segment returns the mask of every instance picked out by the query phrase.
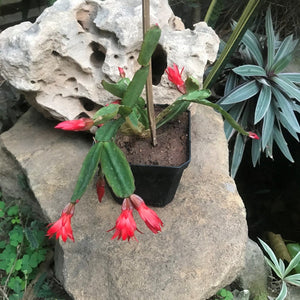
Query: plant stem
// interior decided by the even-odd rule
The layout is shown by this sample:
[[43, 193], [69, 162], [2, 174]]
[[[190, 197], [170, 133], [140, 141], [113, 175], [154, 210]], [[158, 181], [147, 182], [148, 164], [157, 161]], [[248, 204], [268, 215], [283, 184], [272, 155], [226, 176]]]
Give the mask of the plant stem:
[[[157, 145], [156, 130], [155, 118], [154, 109], [153, 99], [152, 84], [152, 73], [151, 60], [150, 58], [149, 67], [149, 73], [147, 78], [146, 87], [146, 91], [147, 109], [150, 127], [150, 129], [153, 147]], [[143, 0], [142, 2], [143, 18], [143, 34], [145, 37], [145, 34], [150, 27], [150, 5], [149, 0]]]

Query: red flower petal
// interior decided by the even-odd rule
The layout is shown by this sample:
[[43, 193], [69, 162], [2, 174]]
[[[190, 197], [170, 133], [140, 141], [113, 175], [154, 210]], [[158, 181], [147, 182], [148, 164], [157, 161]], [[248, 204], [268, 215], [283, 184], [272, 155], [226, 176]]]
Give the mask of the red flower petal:
[[249, 135], [248, 135], [250, 138], [259, 140], [259, 139], [258, 135], [252, 132], [248, 132]]
[[92, 119], [88, 118], [81, 118], [77, 120], [74, 120], [64, 121], [55, 126], [56, 129], [60, 129], [70, 131], [83, 131], [88, 130], [93, 126], [94, 122]]
[[177, 88], [181, 93], [185, 94], [186, 92], [185, 84], [181, 76], [184, 69], [183, 67], [180, 73], [179, 72], [178, 66], [174, 63], [173, 65], [173, 69], [172, 67], [168, 67], [166, 70], [167, 76], [168, 74], [168, 79], [173, 83], [175, 84]]

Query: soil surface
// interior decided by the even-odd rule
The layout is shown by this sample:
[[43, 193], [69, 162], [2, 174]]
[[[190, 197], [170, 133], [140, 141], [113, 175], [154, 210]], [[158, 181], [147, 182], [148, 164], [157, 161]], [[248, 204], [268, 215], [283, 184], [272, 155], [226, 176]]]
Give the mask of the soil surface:
[[161, 127], [157, 131], [157, 146], [153, 147], [151, 139], [142, 139], [135, 136], [118, 136], [116, 142], [124, 153], [131, 164], [171, 166], [178, 166], [184, 163], [188, 158], [188, 114], [186, 111], [176, 119], [169, 122]]

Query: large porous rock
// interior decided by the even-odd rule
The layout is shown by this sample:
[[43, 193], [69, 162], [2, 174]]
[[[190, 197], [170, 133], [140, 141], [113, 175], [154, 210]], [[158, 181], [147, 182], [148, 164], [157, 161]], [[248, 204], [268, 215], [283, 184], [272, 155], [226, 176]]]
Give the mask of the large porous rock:
[[[161, 233], [154, 235], [136, 215], [137, 226], [144, 234], [136, 234], [139, 241], [124, 242], [110, 239], [114, 233], [106, 231], [113, 227], [121, 209], [108, 192], [100, 204], [97, 198], [93, 181], [78, 204], [72, 221], [75, 243], [57, 241], [56, 254], [56, 274], [68, 292], [75, 300], [122, 299], [126, 300], [139, 299], [188, 299], [204, 300], [215, 294], [219, 289], [229, 284], [237, 277], [243, 266], [247, 240], [247, 227], [243, 203], [237, 192], [234, 182], [228, 174], [228, 157], [227, 144], [223, 131], [223, 120], [211, 108], [196, 106], [192, 115], [192, 161], [184, 173], [179, 188], [173, 201], [163, 208], [154, 208], [165, 224]], [[31, 189], [48, 221], [55, 221], [60, 215], [61, 211], [70, 200], [82, 162], [92, 142], [91, 136], [78, 132], [64, 132], [53, 129], [55, 122], [47, 120], [34, 109], [30, 109], [13, 128], [1, 135], [3, 152], [9, 155], [26, 175]], [[0, 173], [0, 186], [3, 182], [3, 177], [9, 176], [10, 169], [6, 166], [7, 174]]]
[[[103, 79], [113, 82], [119, 80], [118, 66], [124, 68], [127, 77], [132, 78], [134, 73], [139, 67], [137, 60], [142, 40], [142, 1], [138, 0], [107, 1], [99, 0], [90, 1], [80, 0], [57, 0], [53, 6], [45, 10], [35, 23], [25, 22], [7, 29], [0, 34], [0, 73], [9, 83], [26, 94], [28, 101], [46, 116], [51, 116], [59, 120], [72, 119], [85, 115], [92, 115], [101, 106], [115, 99], [103, 89], [101, 83]], [[151, 24], [158, 23], [162, 30], [162, 34], [157, 48], [153, 57], [153, 76], [155, 99], [156, 103], [168, 103], [178, 95], [176, 90], [171, 86], [164, 71], [167, 66], [177, 62], [180, 68], [184, 67], [186, 74], [193, 75], [201, 82], [206, 64], [215, 60], [218, 48], [219, 40], [214, 31], [203, 22], [196, 24], [194, 30], [186, 29], [180, 19], [174, 16], [166, 0], [151, 0]]]

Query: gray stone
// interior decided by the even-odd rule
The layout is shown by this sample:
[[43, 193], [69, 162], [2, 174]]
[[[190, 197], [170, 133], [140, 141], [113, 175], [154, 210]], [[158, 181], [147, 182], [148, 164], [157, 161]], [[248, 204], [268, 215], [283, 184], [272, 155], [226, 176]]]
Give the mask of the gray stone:
[[[113, 233], [106, 231], [113, 227], [120, 212], [120, 206], [114, 202], [108, 191], [100, 205], [97, 198], [93, 181], [78, 204], [72, 221], [75, 243], [57, 241], [55, 270], [66, 290], [77, 300], [116, 299], [130, 300], [135, 299], [191, 299], [204, 300], [215, 294], [219, 289], [231, 283], [237, 276], [243, 266], [247, 240], [247, 229], [244, 206], [235, 187], [235, 183], [228, 173], [228, 158], [227, 143], [224, 135], [222, 118], [210, 108], [194, 105], [192, 119], [192, 162], [185, 171], [174, 200], [164, 208], [154, 209], [164, 222], [162, 233], [155, 235], [146, 228], [142, 221], [136, 218], [138, 228], [145, 234], [137, 234], [138, 241], [124, 242], [110, 239]], [[53, 129], [54, 123], [45, 119], [33, 109], [29, 110], [12, 129], [2, 134], [2, 150], [14, 159], [27, 176], [29, 185], [45, 216], [50, 221], [55, 221], [70, 198], [83, 160], [91, 144], [91, 139], [82, 133], [65, 132]], [[0, 183], [3, 184], [3, 178], [9, 175], [10, 170], [6, 167], [7, 174], [1, 173]]]
[[[119, 78], [118, 66], [123, 67], [130, 79], [139, 66], [136, 61], [142, 41], [142, 9], [140, 0], [105, 1], [99, 0], [90, 1], [80, 0], [57, 0], [53, 6], [46, 9], [34, 23], [25, 22], [7, 29], [0, 33], [0, 73], [12, 85], [26, 94], [28, 101], [46, 116], [61, 120], [74, 119], [81, 114], [91, 115], [101, 106], [116, 99], [101, 87], [101, 79], [116, 82]], [[185, 67], [186, 74], [192, 75], [202, 82], [203, 73], [208, 62], [213, 62], [216, 58], [219, 42], [218, 38], [214, 31], [203, 22], [196, 24], [194, 30], [185, 29], [180, 19], [175, 17], [166, 0], [151, 0], [151, 24], [158, 23], [162, 30], [159, 46], [153, 58], [154, 69], [154, 76], [158, 82], [153, 86], [156, 103], [169, 103], [179, 95], [167, 79], [167, 75], [163, 73], [166, 65], [178, 64], [180, 68]]]
[[268, 278], [270, 274], [270, 270], [268, 266], [267, 266], [265, 262], [264, 255], [260, 247], [253, 240], [249, 239], [247, 244], [245, 260], [245, 265], [237, 281], [240, 289], [246, 289], [250, 291], [250, 299], [261, 300], [267, 300], [268, 292]]

